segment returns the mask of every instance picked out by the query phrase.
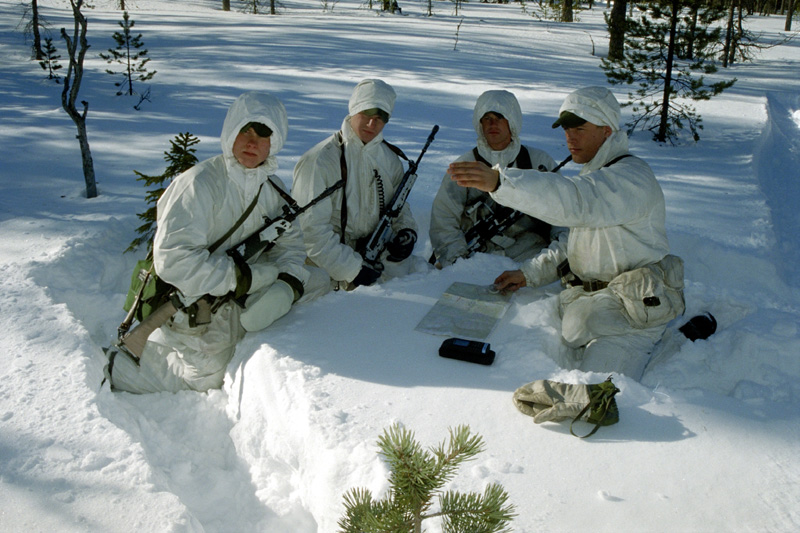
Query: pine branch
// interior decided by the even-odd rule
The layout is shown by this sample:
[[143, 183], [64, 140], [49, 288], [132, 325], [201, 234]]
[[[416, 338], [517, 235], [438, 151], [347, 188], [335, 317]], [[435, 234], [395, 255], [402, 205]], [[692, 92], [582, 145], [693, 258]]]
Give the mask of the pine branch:
[[[385, 430], [378, 440], [379, 454], [388, 462], [390, 489], [384, 499], [375, 502], [367, 489], [353, 489], [344, 495], [345, 514], [339, 522], [340, 531], [347, 533], [417, 533], [422, 531], [421, 522], [429, 518], [442, 517], [446, 532], [490, 533], [508, 531], [505, 527], [514, 515], [513, 506], [507, 503], [508, 496], [500, 485], [488, 485], [483, 495], [473, 494], [462, 495], [452, 492], [440, 495], [441, 488], [453, 478], [459, 466], [465, 461], [472, 459], [484, 449], [482, 437], [471, 434], [467, 425], [451, 429], [449, 441], [429, 450], [424, 450], [414, 438], [413, 432], [396, 424]], [[437, 496], [441, 511], [428, 513]]]

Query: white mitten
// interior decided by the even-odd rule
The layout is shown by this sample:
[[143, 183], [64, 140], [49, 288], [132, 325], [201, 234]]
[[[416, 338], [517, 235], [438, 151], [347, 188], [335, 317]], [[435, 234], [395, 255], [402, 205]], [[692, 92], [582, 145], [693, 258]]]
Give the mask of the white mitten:
[[[609, 379], [602, 383], [585, 385], [568, 384], [547, 380], [540, 380], [532, 382], [519, 388], [514, 392], [513, 399], [516, 406], [522, 413], [533, 417], [535, 424], [550, 421], [556, 422], [566, 419], [574, 419], [580, 415], [583, 420], [601, 425], [610, 425], [616, 423], [619, 419], [619, 413], [614, 397], [618, 390]], [[581, 413], [586, 406], [590, 406], [585, 412]]]
[[537, 380], [517, 389], [513, 395], [514, 403], [521, 412], [533, 417], [535, 424], [550, 421], [556, 422], [569, 418], [573, 418], [589, 403], [590, 399], [587, 386], [561, 383], [548, 380]]
[[265, 290], [257, 294], [253, 294], [248, 297], [245, 308], [240, 317], [240, 321], [245, 331], [257, 331], [267, 327], [289, 311], [294, 300], [294, 291], [289, 284], [281, 280], [277, 280]]

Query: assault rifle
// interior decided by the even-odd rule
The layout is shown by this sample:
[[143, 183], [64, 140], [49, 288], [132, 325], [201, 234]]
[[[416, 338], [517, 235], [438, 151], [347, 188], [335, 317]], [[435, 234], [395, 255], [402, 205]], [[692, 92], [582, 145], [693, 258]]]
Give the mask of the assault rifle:
[[290, 228], [291, 224], [298, 216], [329, 196], [344, 185], [344, 180], [340, 180], [326, 189], [304, 206], [299, 206], [293, 198], [287, 194], [281, 194], [286, 203], [282, 206], [283, 214], [273, 219], [265, 218], [265, 224], [240, 243], [230, 248], [225, 252], [237, 262], [245, 262], [262, 252], [271, 249], [275, 244], [278, 238]]
[[[131, 312], [119, 328], [118, 339], [115, 347], [127, 353], [137, 360], [141, 357], [146, 341], [153, 332], [164, 324], [180, 309], [186, 310], [191, 323], [201, 324], [210, 322], [211, 314], [224, 303], [234, 298], [233, 292], [221, 297], [205, 296], [189, 306], [184, 306], [178, 297], [177, 290], [173, 290], [166, 301], [132, 329], [128, 330], [133, 320]], [[278, 189], [286, 203], [282, 206], [283, 214], [271, 219], [265, 216], [265, 223], [257, 230], [237, 245], [231, 247], [225, 252], [236, 262], [244, 262], [273, 247], [278, 239], [289, 229], [292, 222], [301, 214], [343, 186], [344, 182], [340, 180], [301, 208], [289, 195]], [[130, 309], [135, 310], [141, 300], [142, 292], [141, 290]]]
[[420, 161], [430, 145], [439, 129], [439, 125], [434, 125], [420, 154], [415, 162], [409, 161], [409, 167], [402, 178], [392, 198], [380, 219], [375, 229], [366, 242], [362, 255], [365, 260], [370, 263], [376, 263], [387, 244], [394, 237], [391, 226], [394, 219], [398, 217], [417, 178], [416, 172]]
[[[497, 204], [495, 210], [488, 216], [481, 219], [465, 233], [465, 237], [467, 245], [466, 257], [470, 257], [477, 252], [483, 251], [490, 240], [496, 236], [500, 235], [524, 216], [522, 212]], [[486, 205], [482, 201], [478, 205]]]
[[[467, 252], [466, 257], [470, 257], [475, 253], [483, 250], [489, 241], [495, 236], [500, 235], [524, 216], [522, 212], [497, 204], [496, 209], [488, 216], [480, 220], [465, 233], [465, 239], [467, 243]], [[549, 172], [556, 172], [573, 159], [571, 155]], [[485, 204], [481, 202], [478, 207]]]

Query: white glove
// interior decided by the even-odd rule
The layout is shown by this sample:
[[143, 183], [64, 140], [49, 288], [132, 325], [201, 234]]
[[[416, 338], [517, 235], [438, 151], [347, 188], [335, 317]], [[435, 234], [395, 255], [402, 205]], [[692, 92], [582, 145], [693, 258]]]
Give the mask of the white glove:
[[534, 422], [538, 424], [548, 421], [556, 422], [566, 419], [573, 419], [578, 416], [587, 405], [592, 404], [590, 408], [583, 414], [581, 418], [591, 423], [598, 423], [602, 425], [610, 425], [616, 423], [619, 418], [618, 408], [613, 397], [618, 390], [609, 379], [602, 383], [583, 385], [562, 383], [549, 380], [540, 380], [532, 382], [519, 388], [514, 392], [513, 399], [516, 406], [522, 413], [533, 417]]
[[294, 300], [294, 291], [289, 284], [281, 280], [277, 280], [265, 290], [257, 294], [253, 294], [247, 298], [245, 309], [240, 316], [240, 323], [246, 331], [257, 331], [267, 327], [289, 311]]

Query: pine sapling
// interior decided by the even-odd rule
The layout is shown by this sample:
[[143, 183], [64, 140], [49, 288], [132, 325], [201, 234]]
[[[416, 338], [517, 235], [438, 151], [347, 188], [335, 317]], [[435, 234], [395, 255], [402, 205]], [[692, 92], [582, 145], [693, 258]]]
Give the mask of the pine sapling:
[[155, 188], [146, 192], [145, 199], [150, 207], [137, 215], [144, 223], [136, 229], [139, 236], [133, 240], [125, 252], [133, 251], [146, 242], [148, 246], [148, 252], [152, 249], [153, 239], [156, 227], [156, 205], [161, 196], [171, 182], [173, 178], [194, 166], [198, 160], [195, 154], [197, 149], [193, 147], [201, 141], [188, 132], [179, 134], [170, 142], [171, 148], [169, 152], [164, 152], [164, 159], [168, 164], [164, 172], [157, 176], [149, 176], [134, 170], [138, 181], [143, 181], [146, 188], [155, 186]]
[[509, 531], [508, 524], [515, 515], [513, 505], [507, 503], [508, 495], [499, 484], [489, 484], [483, 493], [461, 493], [443, 490], [444, 486], [453, 479], [460, 465], [473, 458], [484, 449], [482, 437], [470, 434], [468, 425], [449, 430], [450, 436], [449, 442], [443, 442], [437, 447], [426, 450], [416, 441], [412, 432], [394, 424], [378, 439], [379, 453], [388, 464], [390, 488], [384, 498], [376, 500], [366, 488], [353, 488], [344, 495], [345, 514], [338, 522], [341, 533], [421, 533], [424, 519], [440, 518], [443, 533], [500, 533]]
[[61, 56], [57, 54], [57, 50], [50, 37], [45, 38], [45, 43], [43, 50], [44, 57], [39, 63], [44, 70], [48, 72], [48, 79], [53, 79], [56, 83], [60, 83], [60, 76], [55, 72], [63, 67], [58, 62]]
[[109, 54], [99, 53], [100, 57], [110, 63], [118, 63], [124, 68], [120, 73], [106, 68], [106, 72], [112, 75], [122, 74], [123, 78], [121, 82], [116, 82], [115, 86], [119, 88], [117, 95], [127, 94], [131, 95], [135, 94], [133, 86], [134, 81], [144, 82], [150, 80], [158, 71], [148, 71], [146, 66], [150, 59], [147, 55], [147, 50], [143, 49], [142, 34], [132, 35], [131, 30], [136, 23], [130, 19], [126, 10], [123, 14], [123, 21], [118, 22], [123, 31], [114, 33], [113, 37], [117, 45], [116, 49], [108, 49]]

